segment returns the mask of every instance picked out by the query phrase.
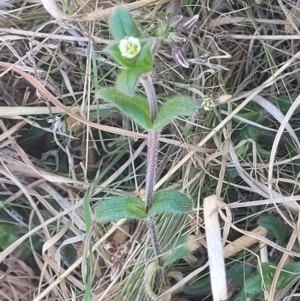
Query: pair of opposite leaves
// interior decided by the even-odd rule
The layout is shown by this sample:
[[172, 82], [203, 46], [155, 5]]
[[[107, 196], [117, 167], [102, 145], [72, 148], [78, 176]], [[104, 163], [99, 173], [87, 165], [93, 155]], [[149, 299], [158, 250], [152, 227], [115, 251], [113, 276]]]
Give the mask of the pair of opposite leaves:
[[[116, 87], [101, 88], [97, 93], [97, 97], [109, 102], [116, 106], [120, 111], [146, 130], [159, 131], [175, 117], [182, 115], [189, 116], [196, 112], [196, 106], [194, 102], [191, 98], [184, 96], [176, 96], [165, 100], [159, 110], [155, 120], [151, 120], [149, 105], [148, 100], [142, 97], [133, 94], [137, 82], [140, 76], [151, 72], [153, 67], [152, 55], [147, 41], [142, 36], [141, 32], [128, 12], [122, 7], [118, 7], [112, 15], [110, 22], [110, 27], [114, 37], [117, 42], [111, 45], [107, 48], [107, 52], [119, 63], [124, 67], [117, 79]], [[122, 56], [118, 46], [119, 41], [123, 39], [132, 36], [141, 40], [141, 50], [138, 56], [133, 59], [127, 59]]]

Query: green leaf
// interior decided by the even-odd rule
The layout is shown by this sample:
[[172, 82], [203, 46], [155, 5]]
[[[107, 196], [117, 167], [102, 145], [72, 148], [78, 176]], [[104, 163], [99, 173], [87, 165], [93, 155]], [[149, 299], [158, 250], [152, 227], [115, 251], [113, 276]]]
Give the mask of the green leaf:
[[193, 208], [193, 204], [191, 200], [187, 196], [176, 191], [159, 191], [154, 194], [152, 204], [150, 208], [148, 213], [151, 215], [157, 213], [185, 213], [190, 212]]
[[240, 141], [240, 145], [238, 148], [236, 145], [236, 154], [242, 158], [244, 158], [244, 157], [251, 148], [251, 144], [247, 140], [243, 140], [243, 145], [242, 143], [241, 145], [242, 141]]
[[272, 236], [272, 237], [276, 239], [280, 245], [282, 245], [290, 235], [291, 231], [291, 228], [281, 220], [278, 218], [274, 216], [269, 214], [266, 214], [261, 216], [258, 220], [258, 224], [263, 227], [267, 229], [268, 231]]
[[[279, 108], [281, 112], [285, 115], [290, 108], [294, 101], [295, 101], [296, 98], [297, 97], [288, 95], [289, 96], [282, 96], [276, 97], [272, 96], [272, 98], [268, 98], [268, 102], [269, 101], [273, 104], [278, 108]], [[298, 107], [294, 113], [299, 112], [299, 107]]]
[[147, 217], [145, 210], [145, 205], [143, 201], [138, 198], [134, 197], [125, 196], [121, 197], [115, 197], [108, 199], [104, 200], [96, 205], [94, 210], [95, 216], [96, 221], [99, 222], [104, 223], [121, 219], [125, 218], [128, 219], [142, 219]]
[[141, 43], [141, 49], [139, 54], [137, 57], [136, 62], [136, 66], [142, 66], [146, 69], [148, 69], [147, 73], [148, 72], [151, 72], [153, 68], [153, 59], [151, 51], [149, 45], [149, 41], [145, 39], [140, 41]]
[[263, 148], [258, 144], [256, 146], [257, 152], [261, 158], [261, 159], [264, 158], [266, 159], [270, 157], [271, 152], [267, 150], [266, 150]]
[[133, 95], [135, 88], [140, 76], [140, 73], [134, 71], [140, 71], [138, 70], [134, 70], [137, 68], [129, 68], [121, 71], [121, 72], [118, 76], [116, 81], [116, 85], [117, 89], [118, 89], [124, 93], [129, 95]]
[[263, 292], [262, 284], [261, 281], [261, 277], [260, 275], [256, 275], [256, 276], [251, 278], [247, 280], [244, 288], [245, 292], [251, 294], [257, 294]]
[[252, 267], [243, 263], [237, 263], [230, 269], [229, 273], [229, 277], [236, 282], [239, 286], [243, 287], [244, 285], [245, 279], [248, 279], [250, 276], [252, 272]]
[[238, 294], [233, 301], [256, 301], [260, 299], [258, 299], [259, 293], [254, 293], [252, 294], [246, 293], [244, 289], [242, 288], [240, 292]]
[[121, 7], [117, 7], [111, 17], [111, 25], [110, 23], [111, 30], [113, 35], [116, 40], [120, 40], [126, 37], [130, 37], [130, 36], [139, 38], [142, 36], [140, 31], [139, 29], [130, 15], [126, 9], [120, 6]]
[[[250, 294], [245, 292], [243, 288], [247, 279], [249, 279], [252, 273], [252, 266], [248, 265], [244, 263], [236, 263], [230, 270], [228, 274], [229, 278], [230, 278], [237, 284], [241, 287], [241, 290], [235, 298], [234, 301], [256, 301], [257, 299], [257, 293]], [[257, 280], [254, 280], [254, 290], [256, 290], [255, 285], [255, 281]], [[251, 279], [250, 281], [250, 286], [251, 284]]]
[[[276, 270], [276, 265], [269, 263], [261, 263], [261, 269], [262, 273], [261, 277], [263, 280], [263, 284], [260, 285], [265, 285], [265, 287], [268, 291], [270, 289], [273, 281]], [[260, 272], [260, 269], [259, 270]]]
[[277, 287], [275, 287], [279, 290], [283, 289], [290, 285], [295, 278], [299, 276], [300, 270], [300, 263], [298, 262], [291, 262], [289, 263], [283, 267], [283, 269], [280, 274], [277, 284]]
[[153, 130], [157, 131], [158, 130], [162, 129], [165, 125], [169, 123], [172, 118], [182, 115], [186, 116], [191, 115], [196, 112], [196, 106], [193, 100], [190, 98], [183, 96], [176, 96], [174, 97], [169, 99], [165, 101], [165, 103], [161, 106], [159, 110], [156, 118], [153, 124]]
[[[261, 268], [262, 274], [258, 273], [255, 277], [250, 279], [246, 281], [245, 291], [249, 293], [258, 293], [263, 291], [263, 288], [270, 290], [275, 274], [277, 267], [276, 265], [268, 263], [261, 263]], [[277, 291], [285, 288], [299, 275], [300, 271], [300, 262], [292, 262], [284, 266], [279, 276], [276, 288]]]
[[183, 288], [182, 291], [186, 294], [196, 296], [202, 296], [206, 295], [211, 294], [211, 285], [210, 278], [208, 275], [200, 280], [190, 285]]
[[264, 119], [264, 116], [260, 113], [256, 111], [253, 111], [253, 109], [248, 107], [246, 107], [248, 108], [240, 111], [239, 116], [249, 121], [251, 121], [259, 123]]
[[0, 223], [0, 250], [4, 249], [8, 247], [13, 243], [19, 238], [18, 234], [17, 234], [19, 230], [18, 226], [15, 225], [10, 223]]
[[134, 68], [129, 68], [122, 70], [118, 77], [117, 76], [116, 86], [120, 91], [124, 93], [129, 95], [133, 95], [135, 88], [140, 77], [142, 75], [148, 72], [149, 72], [149, 68], [137, 67], [132, 67]]
[[112, 87], [107, 88], [103, 88], [97, 91], [96, 96], [115, 105], [123, 113], [137, 123], [137, 124], [146, 129], [151, 129], [152, 125], [151, 121], [148, 101], [144, 98], [137, 96], [131, 96], [127, 95]]
[[200, 246], [195, 236], [193, 235], [185, 235], [187, 236], [182, 236], [176, 241], [174, 245], [173, 245], [165, 251], [165, 249], [162, 257], [165, 266], [169, 265], [178, 260], [188, 255], [194, 251]]

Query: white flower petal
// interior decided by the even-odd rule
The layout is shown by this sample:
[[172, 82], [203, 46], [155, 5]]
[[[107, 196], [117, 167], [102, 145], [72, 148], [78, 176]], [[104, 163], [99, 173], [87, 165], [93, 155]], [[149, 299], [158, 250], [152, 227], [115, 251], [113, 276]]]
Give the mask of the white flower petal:
[[138, 38], [132, 37], [126, 37], [120, 41], [118, 47], [120, 51], [122, 56], [128, 59], [131, 59], [137, 56], [139, 53], [141, 49], [140, 42]]
[[211, 108], [215, 106], [213, 99], [209, 98], [207, 98], [202, 102], [201, 107], [206, 111], [211, 110]]

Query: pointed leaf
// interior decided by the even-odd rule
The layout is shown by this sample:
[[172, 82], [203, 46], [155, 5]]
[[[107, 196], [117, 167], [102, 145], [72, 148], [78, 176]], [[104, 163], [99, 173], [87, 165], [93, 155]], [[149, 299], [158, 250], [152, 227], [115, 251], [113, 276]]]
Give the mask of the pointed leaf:
[[[258, 272], [256, 276], [246, 281], [245, 291], [251, 293], [257, 293], [261, 291], [264, 284], [266, 290], [270, 290], [277, 269], [276, 265], [269, 263], [261, 263], [261, 268]], [[300, 270], [300, 263], [296, 262], [291, 262], [284, 266], [280, 273], [276, 287], [276, 290], [281, 290], [285, 288], [292, 283], [295, 278], [299, 276]], [[260, 270], [262, 271], [262, 275], [260, 274]]]
[[151, 129], [152, 127], [148, 102], [147, 100], [141, 97], [137, 96], [131, 96], [127, 95], [112, 87], [107, 88], [103, 88], [97, 91], [96, 96], [104, 100], [112, 103], [126, 115], [142, 127], [146, 129]]
[[[263, 262], [261, 264], [261, 268], [262, 274], [260, 275], [263, 280], [263, 284], [264, 284], [266, 289], [269, 290], [271, 287], [274, 277], [276, 270], [277, 266], [271, 263]], [[260, 272], [260, 268], [258, 273], [259, 274]]]
[[142, 36], [140, 31], [139, 29], [130, 15], [126, 9], [122, 7], [121, 7], [116, 8], [116, 9], [112, 15], [111, 20], [111, 30], [113, 35], [116, 40], [120, 40], [126, 37], [130, 37], [131, 36], [136, 37], [138, 38]]
[[165, 101], [165, 102], [160, 108], [158, 112], [157, 117], [154, 122], [153, 125], [153, 130], [158, 130], [162, 129], [165, 125], [169, 123], [172, 118], [182, 115], [186, 116], [191, 115], [196, 112], [196, 106], [193, 100], [190, 98], [183, 96], [176, 96], [174, 97], [169, 99]]
[[144, 39], [144, 40], [139, 41], [141, 42], [141, 48], [139, 56], [137, 56], [136, 65], [137, 66], [144, 66], [142, 67], [147, 68], [150, 70], [146, 72], [148, 72], [152, 71], [153, 67], [153, 59], [151, 51], [149, 45], [149, 40]]
[[191, 200], [186, 196], [176, 191], [160, 191], [156, 193], [155, 193], [153, 197], [153, 201], [148, 213], [151, 215], [151, 214], [160, 213], [185, 213], [190, 212], [193, 208], [193, 204]]
[[[244, 286], [245, 279], [247, 279], [251, 276], [252, 270], [252, 266], [248, 265], [243, 264], [245, 263], [237, 263], [230, 269], [229, 273], [228, 273], [230, 278], [237, 284], [242, 287]], [[243, 277], [240, 276], [243, 275]]]
[[137, 67], [132, 67], [134, 68], [129, 68], [122, 70], [118, 77], [117, 76], [116, 86], [120, 91], [124, 93], [129, 95], [133, 95], [135, 88], [140, 77], [142, 75], [149, 72], [149, 68]]
[[245, 292], [251, 294], [255, 294], [263, 292], [262, 281], [262, 279], [260, 275], [257, 275], [251, 278], [247, 279], [244, 288]]
[[164, 251], [163, 258], [164, 264], [165, 266], [169, 265], [178, 260], [188, 255], [197, 249], [200, 245], [195, 236], [193, 235], [189, 235], [187, 236], [183, 236], [179, 238], [171, 248], [170, 248], [166, 251]]
[[129, 95], [133, 95], [134, 93], [135, 88], [141, 74], [140, 73], [138, 68], [129, 68], [121, 71], [121, 72], [118, 76], [116, 81], [116, 85], [117, 89], [124, 93]]
[[173, 47], [172, 50], [171, 55], [172, 53], [172, 57], [175, 61], [177, 63], [185, 68], [189, 68], [189, 62], [187, 60], [185, 53], [182, 48], [178, 47]]
[[259, 293], [255, 293], [251, 294], [245, 292], [244, 288], [242, 288], [236, 296], [234, 300], [233, 298], [233, 301], [256, 301], [260, 299], [258, 299]]
[[126, 196], [116, 197], [104, 200], [96, 205], [94, 213], [95, 213], [95, 218], [97, 222], [104, 223], [121, 219], [125, 218], [128, 219], [142, 219], [148, 216], [145, 211], [145, 205], [143, 201], [138, 198]]
[[197, 281], [192, 284], [188, 286], [186, 286], [181, 290], [186, 294], [196, 296], [203, 296], [209, 294], [211, 294], [211, 285], [210, 278], [211, 277], [207, 276]]
[[291, 284], [297, 276], [298, 277], [299, 277], [300, 269], [300, 263], [298, 262], [290, 262], [284, 266], [280, 274], [277, 284], [276, 289], [281, 290], [285, 288]]
[[263, 227], [267, 229], [270, 234], [278, 241], [280, 245], [283, 245], [286, 239], [290, 236], [291, 230], [291, 229], [288, 225], [284, 223], [284, 221], [270, 214], [266, 214], [261, 216], [258, 220], [258, 224]]

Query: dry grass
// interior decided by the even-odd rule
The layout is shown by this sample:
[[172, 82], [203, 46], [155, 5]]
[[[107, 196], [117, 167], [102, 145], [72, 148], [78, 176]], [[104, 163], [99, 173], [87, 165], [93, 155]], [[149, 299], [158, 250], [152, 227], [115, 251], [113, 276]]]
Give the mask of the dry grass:
[[[238, 261], [248, 265], [256, 265], [256, 261], [272, 261], [273, 253], [279, 263], [276, 276], [271, 289], [264, 294], [270, 300], [281, 300], [298, 291], [276, 292], [276, 278], [284, 264], [299, 257], [295, 246], [298, 239], [299, 191], [299, 86], [299, 7], [292, 1], [272, 1], [248, 4], [241, 2], [218, 1], [222, 4], [218, 9], [213, 0], [208, 11], [207, 1], [185, 1], [181, 10], [185, 17], [200, 14], [199, 21], [182, 46], [190, 62], [190, 69], [181, 68], [172, 60], [169, 44], [161, 43], [155, 58], [155, 71], [153, 77], [158, 97], [179, 93], [192, 96], [200, 106], [205, 97], [213, 97], [216, 105], [209, 113], [201, 110], [191, 119], [177, 119], [162, 133], [160, 161], [166, 160], [167, 164], [155, 188], [170, 187], [183, 191], [195, 200], [195, 210], [187, 216], [163, 216], [157, 219], [157, 228], [164, 252], [169, 244], [184, 234], [194, 235], [202, 247], [190, 257], [166, 270], [178, 272], [179, 278], [170, 273], [170, 286], [160, 288], [159, 281], [149, 282], [146, 274], [147, 292], [143, 289], [146, 266], [154, 260], [148, 234], [142, 237], [128, 249], [124, 243], [132, 238], [136, 224], [120, 222], [108, 225], [99, 225], [93, 222], [92, 207], [103, 197], [123, 194], [138, 195], [144, 187], [146, 134], [106, 103], [98, 103], [92, 94], [95, 90], [113, 83], [119, 70], [117, 65], [103, 51], [110, 38], [107, 19], [118, 2], [78, 1], [61, 2], [57, 7], [54, 1], [0, 1], [0, 142], [1, 176], [0, 197], [0, 300], [150, 300], [150, 294], [159, 300], [175, 300], [189, 300], [190, 297], [177, 289], [204, 277], [207, 259], [205, 228], [203, 220], [203, 198], [214, 194], [223, 199], [227, 215], [220, 212], [224, 245], [237, 239], [255, 238], [249, 242], [226, 257], [227, 272]], [[165, 16], [166, 6], [163, 1], [145, 0], [126, 4], [147, 35], [152, 36]], [[251, 230], [256, 229], [258, 217], [265, 213], [271, 213], [292, 229], [288, 241], [282, 244], [272, 238]], [[121, 270], [111, 279], [111, 255], [103, 247], [109, 242], [115, 242], [123, 255], [119, 258]], [[239, 287], [231, 283], [228, 287], [229, 298], [233, 301]], [[254, 244], [258, 241], [269, 246], [265, 254]], [[293, 98], [293, 104], [285, 107], [281, 102], [286, 103]], [[224, 95], [232, 95], [223, 103]], [[261, 117], [253, 117], [256, 111]], [[172, 145], [172, 153], [166, 150]]]

